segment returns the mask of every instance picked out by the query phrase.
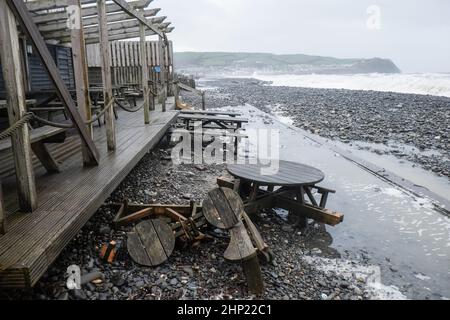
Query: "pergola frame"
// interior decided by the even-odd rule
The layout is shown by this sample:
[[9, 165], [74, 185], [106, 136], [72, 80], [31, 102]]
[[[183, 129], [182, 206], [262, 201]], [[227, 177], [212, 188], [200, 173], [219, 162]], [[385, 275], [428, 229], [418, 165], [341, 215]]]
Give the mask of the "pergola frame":
[[[146, 9], [152, 0], [138, 0], [134, 1], [116, 0], [109, 2], [105, 0], [42, 0], [26, 2], [22, 0], [6, 0], [2, 7], [0, 38], [2, 47], [10, 49], [0, 50], [9, 106], [8, 113], [15, 115], [10, 120], [10, 126], [25, 113], [25, 96], [22, 80], [22, 68], [19, 54], [18, 34], [15, 21], [17, 21], [39, 55], [60, 99], [67, 111], [82, 140], [83, 162], [85, 166], [99, 165], [99, 158], [97, 148], [93, 141], [92, 125], [87, 123], [92, 119], [90, 101], [86, 53], [86, 43], [100, 43], [104, 100], [104, 107], [109, 106], [105, 113], [108, 150], [114, 151], [116, 147], [114, 118], [113, 114], [111, 70], [110, 65], [110, 50], [109, 41], [140, 37], [141, 58], [147, 56], [145, 41], [148, 35], [158, 35], [162, 47], [168, 44], [166, 33], [171, 32], [174, 27], [169, 27], [170, 23], [164, 22], [167, 17], [154, 17], [161, 9]], [[30, 212], [37, 208], [36, 191], [30, 153], [30, 142], [28, 128], [25, 126], [12, 136], [13, 151], [16, 159], [15, 163], [21, 210]], [[76, 89], [76, 104], [72, 98], [58, 71], [45, 42], [50, 40], [54, 43], [71, 43]], [[148, 95], [148, 66], [142, 62], [142, 81], [144, 96], [144, 120], [146, 124], [150, 121], [149, 117], [150, 99], [155, 97]], [[163, 84], [161, 88], [167, 88], [167, 84]]]

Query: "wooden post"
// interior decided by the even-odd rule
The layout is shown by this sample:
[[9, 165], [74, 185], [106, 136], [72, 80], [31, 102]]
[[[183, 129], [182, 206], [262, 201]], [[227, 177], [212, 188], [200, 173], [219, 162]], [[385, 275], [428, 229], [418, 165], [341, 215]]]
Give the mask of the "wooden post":
[[179, 93], [180, 89], [178, 85], [178, 83], [176, 80], [173, 84], [173, 89], [172, 89], [173, 91], [175, 103], [175, 108], [177, 108], [179, 104]]
[[205, 92], [203, 92], [201, 93], [202, 103], [202, 109], [205, 110], [206, 110], [206, 105], [205, 96]]
[[[89, 87], [85, 45], [81, 11], [81, 7], [80, 0], [68, 0], [68, 4], [73, 11], [69, 12], [70, 16], [71, 36], [71, 40], [73, 63], [75, 83], [77, 103], [79, 112], [83, 121], [92, 120], [90, 96], [89, 95]], [[92, 166], [96, 165], [96, 161], [91, 156], [85, 143], [82, 143], [83, 162], [84, 166]], [[93, 134], [92, 123], [85, 126], [91, 138], [93, 138]]]
[[[0, 55], [2, 63], [3, 75], [5, 83], [8, 116], [10, 125], [22, 118], [26, 112], [26, 104], [21, 63], [21, 56], [16, 21], [13, 13], [5, 1], [0, 1]], [[30, 144], [30, 140], [28, 126], [24, 125], [13, 133], [11, 137], [15, 167], [19, 204], [21, 211], [30, 212], [37, 208], [37, 200], [35, 182], [32, 163]]]
[[146, 43], [145, 28], [144, 24], [140, 23], [140, 58], [141, 62], [142, 80], [142, 85], [144, 101], [144, 120], [146, 125], [150, 122], [149, 113], [150, 106], [149, 104], [150, 100], [150, 96], [148, 94], [149, 86], [148, 79], [149, 81], [148, 71], [147, 48]]
[[5, 234], [6, 232], [6, 215], [3, 203], [3, 197], [1, 180], [0, 178], [0, 235]]
[[[110, 63], [110, 49], [108, 37], [107, 19], [106, 12], [106, 0], [97, 0], [100, 40], [100, 50], [102, 70], [103, 89], [104, 97], [104, 105], [107, 106], [113, 97], [112, 92], [111, 70]], [[115, 150], [116, 146], [115, 127], [113, 111], [113, 104], [105, 114], [107, 137], [107, 142], [108, 150]]]
[[160, 87], [161, 93], [161, 97], [162, 111], [165, 112], [166, 110], [166, 99], [167, 89], [165, 75], [166, 77], [165, 70], [165, 62], [164, 53], [165, 49], [163, 37], [159, 36], [159, 52], [160, 52], [159, 56], [160, 62], [159, 60], [161, 70], [160, 71], [161, 86]]

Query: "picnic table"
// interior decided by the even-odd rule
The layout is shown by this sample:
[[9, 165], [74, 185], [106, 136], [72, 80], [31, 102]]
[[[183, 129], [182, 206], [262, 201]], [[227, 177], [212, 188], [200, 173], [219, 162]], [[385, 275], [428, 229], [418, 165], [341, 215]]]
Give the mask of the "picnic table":
[[213, 110], [199, 110], [185, 109], [180, 111], [183, 114], [190, 114], [209, 115], [217, 115], [228, 116], [232, 117], [241, 116], [241, 113], [223, 111]]
[[[336, 191], [322, 187], [316, 185], [325, 179], [324, 173], [318, 169], [307, 165], [295, 162], [280, 160], [273, 160], [278, 162], [277, 169], [272, 172], [267, 166], [263, 165], [259, 160], [257, 164], [246, 163], [244, 164], [231, 164], [227, 166], [227, 171], [236, 179], [233, 183], [233, 187], [245, 201], [246, 211], [255, 213], [262, 209], [275, 208], [281, 208], [287, 210], [290, 216], [294, 220], [294, 224], [304, 226], [306, 225], [306, 218], [310, 218], [331, 225], [335, 225], [343, 221], [343, 215], [339, 213], [333, 212], [325, 208], [329, 193], [334, 193]], [[320, 195], [320, 199], [316, 199], [317, 195]]]
[[185, 128], [189, 130], [194, 129], [194, 122], [201, 122], [202, 128], [209, 129], [216, 129], [237, 130], [241, 128], [243, 123], [247, 123], [248, 121], [247, 119], [243, 118], [215, 115], [191, 114], [181, 113], [178, 117], [184, 124]]

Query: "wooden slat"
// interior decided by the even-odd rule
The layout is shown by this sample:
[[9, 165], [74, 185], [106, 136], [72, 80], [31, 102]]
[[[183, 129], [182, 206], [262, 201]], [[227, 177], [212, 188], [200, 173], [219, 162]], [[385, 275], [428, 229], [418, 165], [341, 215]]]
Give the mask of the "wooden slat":
[[233, 112], [222, 111], [214, 110], [183, 110], [182, 109], [181, 114], [195, 114], [214, 115], [222, 115], [234, 117], [235, 116], [241, 116], [241, 113]]
[[[26, 2], [26, 7], [30, 12], [34, 12], [54, 9], [63, 8], [68, 5], [67, 0], [41, 0], [37, 1], [30, 1]], [[129, 5], [136, 8], [140, 8], [148, 6], [152, 0], [141, 0], [137, 1], [129, 2]], [[81, 0], [81, 4], [91, 4], [96, 3], [96, 0]]]
[[[115, 31], [114, 34], [108, 36], [109, 41], [114, 41], [140, 37], [139, 31], [135, 32], [125, 32]], [[98, 43], [99, 41], [99, 37], [91, 34], [86, 36], [86, 42], [87, 44]], [[169, 27], [164, 29], [164, 33], [169, 33], [175, 29], [173, 27]], [[156, 34], [152, 30], [148, 30], [146, 32], [146, 36], [151, 36]], [[63, 43], [68, 42], [68, 38], [62, 38], [60, 39], [56, 39]], [[163, 23], [162, 25], [166, 24], [167, 23]]]
[[206, 121], [223, 121], [239, 123], [244, 123], [248, 122], [248, 119], [244, 118], [233, 117], [229, 117], [217, 115], [199, 114], [191, 114], [183, 113], [179, 115], [179, 119]]
[[[59, 134], [64, 132], [67, 129], [57, 128], [48, 126], [44, 126], [34, 129], [30, 130], [30, 143], [34, 143]], [[8, 150], [8, 149], [12, 147], [11, 142], [11, 140], [6, 139], [0, 141], [0, 151]]]
[[[70, 36], [70, 30], [67, 29], [67, 23], [59, 23], [57, 24], [48, 24], [39, 26], [39, 31], [41, 32], [45, 39], [52, 39], [57, 38], [66, 37]], [[136, 20], [131, 20], [117, 20], [117, 22], [113, 22], [111, 23], [108, 19], [108, 31], [111, 31], [123, 29], [133, 31], [132, 27], [136, 28], [139, 26], [139, 22]], [[88, 20], [86, 19], [83, 20], [84, 32], [86, 34], [99, 33], [98, 21], [96, 24], [84, 24]], [[167, 17], [157, 17], [150, 19], [152, 23], [159, 24], [163, 23]], [[88, 18], [90, 19], [94, 19], [98, 20], [98, 17]]]
[[[25, 3], [27, 8], [30, 12], [48, 10], [62, 8], [66, 7], [68, 5], [68, 1], [66, 0], [40, 0], [38, 1], [30, 1]], [[83, 4], [90, 4], [95, 3], [96, 0], [81, 0], [82, 5]]]
[[[16, 24], [16, 20], [12, 11], [8, 6], [5, 1], [1, 1], [0, 6], [0, 53], [2, 64], [3, 75], [7, 97], [7, 105], [9, 124], [13, 125], [25, 115], [26, 111], [25, 91], [22, 82], [24, 75], [22, 72], [20, 48], [18, 34]], [[12, 133], [11, 138], [14, 158], [19, 201], [21, 210], [28, 212], [33, 211], [38, 205], [37, 200], [33, 169], [31, 159], [30, 142], [28, 126], [25, 124]]]
[[[49, 13], [35, 14], [33, 15], [33, 19], [36, 24], [50, 23], [52, 22], [54, 23], [59, 21], [63, 21], [67, 20], [67, 12], [65, 10], [58, 12], [53, 12]], [[96, 16], [97, 12], [97, 6], [91, 7], [82, 7], [82, 15], [83, 19], [89, 19], [93, 16]], [[115, 13], [123, 11], [120, 7], [113, 3], [107, 3], [107, 13]], [[138, 5], [137, 4], [143, 2], [141, 1], [129, 2], [135, 8], [143, 8], [142, 4]], [[155, 10], [156, 14], [161, 10], [158, 8], [154, 9], [149, 10]]]
[[164, 37], [164, 35], [161, 31], [159, 27], [153, 24], [141, 13], [137, 11], [124, 0], [113, 0], [116, 4], [120, 6], [125, 12], [129, 14], [133, 17], [137, 19], [142, 23], [146, 25], [150, 30], [162, 37]]
[[33, 44], [47, 72], [49, 73], [50, 79], [54, 85], [60, 99], [68, 110], [69, 115], [82, 139], [88, 148], [91, 157], [97, 164], [99, 161], [98, 156], [98, 152], [87, 130], [81, 117], [78, 112], [69, 92], [63, 81], [52, 57], [43, 39], [39, 33], [36, 26], [32, 21], [32, 18], [25, 5], [21, 0], [7, 0], [9, 7], [13, 10], [21, 25], [23, 30], [27, 33], [29, 39]]

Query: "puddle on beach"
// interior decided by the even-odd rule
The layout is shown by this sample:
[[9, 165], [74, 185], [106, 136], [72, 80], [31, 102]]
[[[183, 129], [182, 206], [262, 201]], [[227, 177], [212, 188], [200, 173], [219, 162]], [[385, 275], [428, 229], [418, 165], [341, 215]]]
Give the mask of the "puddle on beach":
[[[329, 266], [332, 260], [336, 270], [344, 272], [350, 261], [360, 269], [369, 266], [374, 270], [379, 270], [379, 281], [374, 281], [371, 285], [380, 298], [447, 299], [450, 295], [450, 218], [434, 210], [432, 201], [426, 198], [416, 197], [407, 192], [380, 179], [355, 165], [327, 147], [315, 142], [305, 135], [303, 130], [290, 127], [289, 119], [278, 120], [249, 105], [238, 108], [250, 121], [246, 128], [265, 128], [278, 129], [280, 133], [280, 159], [295, 161], [311, 165], [322, 170], [327, 178], [320, 185], [337, 190], [336, 194], [330, 195], [327, 207], [333, 210], [341, 212], [345, 215], [344, 222], [334, 227], [327, 226], [326, 230], [331, 239], [329, 246], [332, 251], [339, 253], [340, 259], [321, 260], [320, 266]], [[444, 190], [450, 190], [450, 183], [438, 180]], [[305, 257], [305, 259], [324, 259], [329, 257], [318, 254], [312, 258]], [[428, 183], [432, 184], [436, 181], [429, 177]], [[319, 248], [318, 252], [328, 252]], [[396, 173], [403, 174], [399, 169]]]

